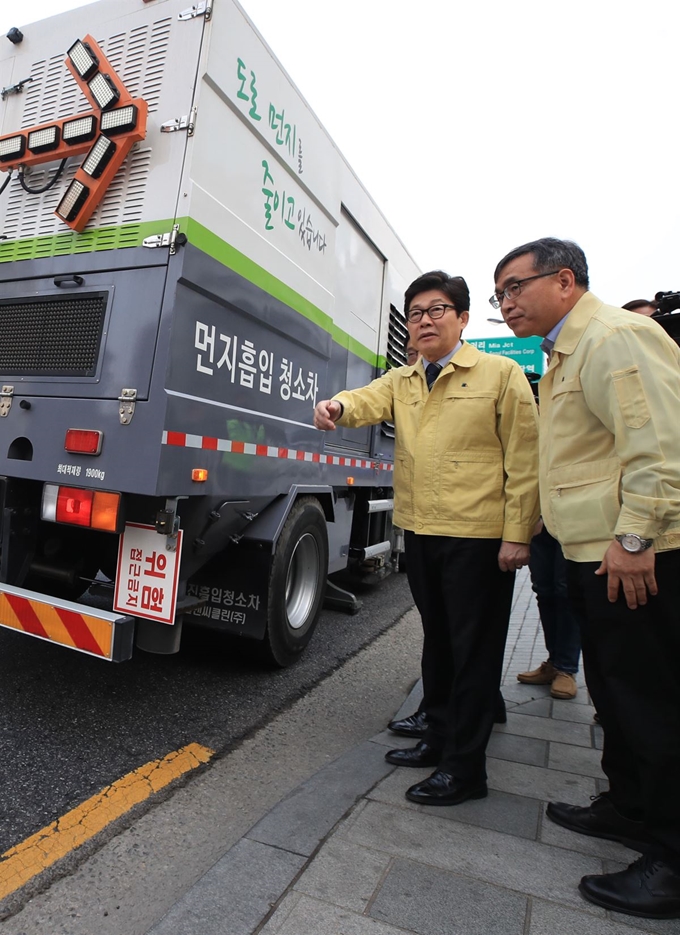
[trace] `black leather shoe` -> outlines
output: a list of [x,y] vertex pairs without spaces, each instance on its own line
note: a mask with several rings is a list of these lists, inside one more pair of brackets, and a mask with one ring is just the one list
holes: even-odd
[[408,800],[421,805],[449,806],[459,804],[469,799],[478,799],[486,797],[488,793],[487,785],[485,781],[473,783],[467,782],[462,782],[451,775],[440,770],[436,770],[429,778],[410,787],[405,794]]
[[415,747],[407,749],[400,749],[390,750],[385,756],[385,760],[394,765],[406,767],[430,767],[438,765],[441,755],[441,751],[432,747],[421,740]]
[[424,736],[427,725],[427,719],[425,711],[418,711],[413,714],[403,719],[391,721],[388,725],[388,729],[392,732],[399,735],[410,737],[420,738]]
[[578,889],[585,899],[607,909],[626,914],[646,918],[680,918],[680,874],[664,862],[649,856],[643,856],[623,871],[609,874],[583,876]]
[[494,719],[494,723],[503,724],[507,723],[507,715],[505,703],[502,693],[499,690]]
[[[403,719],[391,721],[388,725],[388,729],[392,732],[396,734],[409,737],[420,738],[424,736],[427,726],[427,717],[425,711],[418,711],[413,714]],[[494,715],[494,723],[503,724],[507,723],[507,716],[505,703],[502,694],[499,692]]]
[[558,825],[581,834],[617,841],[634,850],[644,851],[649,844],[649,839],[644,830],[643,823],[626,818],[619,813],[606,795],[599,795],[589,807],[574,806],[563,803],[549,803],[546,810],[547,816]]

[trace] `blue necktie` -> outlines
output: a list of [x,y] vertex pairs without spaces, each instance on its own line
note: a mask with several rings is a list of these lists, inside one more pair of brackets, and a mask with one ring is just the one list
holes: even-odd
[[425,371],[428,390],[430,392],[438,376],[442,368],[438,363],[429,363],[427,366]]

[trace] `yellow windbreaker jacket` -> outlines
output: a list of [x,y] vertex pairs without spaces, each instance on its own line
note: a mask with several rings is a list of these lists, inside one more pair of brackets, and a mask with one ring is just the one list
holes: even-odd
[[529,543],[538,514],[538,461],[537,412],[530,386],[520,367],[509,359],[482,353],[465,342],[441,372],[430,393],[427,388],[422,362],[395,369],[361,389],[341,392],[334,397],[345,407],[339,423],[353,428],[392,420],[396,430],[394,473],[395,524],[420,534],[478,538],[501,538],[507,541]]
[[615,534],[634,533],[653,540],[656,552],[680,547],[680,350],[654,320],[605,304],[587,291],[573,308],[557,338],[549,367],[539,385],[540,411],[540,475],[542,516],[548,529],[561,544],[566,558],[576,561],[600,561]]

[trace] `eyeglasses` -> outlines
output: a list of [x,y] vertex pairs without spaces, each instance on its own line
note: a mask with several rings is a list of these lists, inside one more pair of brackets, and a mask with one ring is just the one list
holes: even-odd
[[436,320],[442,318],[447,309],[455,309],[455,306],[447,304],[437,304],[425,309],[415,308],[409,309],[406,313],[406,318],[408,322],[417,323],[422,319],[423,315],[427,313],[432,320]]
[[551,276],[561,271],[558,269],[550,272],[546,272],[512,282],[501,292],[495,292],[488,300],[492,307],[496,309],[500,309],[503,298],[512,299],[517,297],[521,294],[523,284],[541,278]]

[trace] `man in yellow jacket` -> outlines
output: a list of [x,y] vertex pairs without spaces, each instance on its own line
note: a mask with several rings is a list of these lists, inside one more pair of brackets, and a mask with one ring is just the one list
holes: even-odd
[[533,527],[538,517],[536,408],[529,385],[520,367],[510,359],[484,354],[461,340],[469,312],[469,293],[465,280],[435,270],[418,278],[405,293],[405,312],[410,339],[422,356],[414,365],[393,369],[363,388],[341,393],[316,405],[314,421],[318,429],[333,430],[336,422],[354,428],[393,420],[396,429],[394,463],[394,522],[404,529],[408,579],[424,626],[422,669],[427,731],[414,749],[389,751],[387,761],[405,767],[438,767],[430,777],[407,790],[407,798],[420,804],[449,805],[486,796],[485,750],[494,721],[516,569],[527,564]]
[[539,384],[541,510],[546,527],[560,543],[567,560],[570,597],[581,618],[583,658],[587,684],[604,730],[603,768],[609,779],[610,790],[585,807],[550,802],[546,813],[554,822],[582,834],[617,840],[646,854],[623,872],[583,877],[579,889],[585,898],[608,909],[649,918],[680,917],[680,694],[677,674],[680,655],[680,350],[655,321],[603,303],[588,290],[588,269],[584,252],[574,243],[546,238],[516,248],[501,260],[495,271],[495,292],[490,301],[517,336],[541,335],[551,356],[549,368]]

